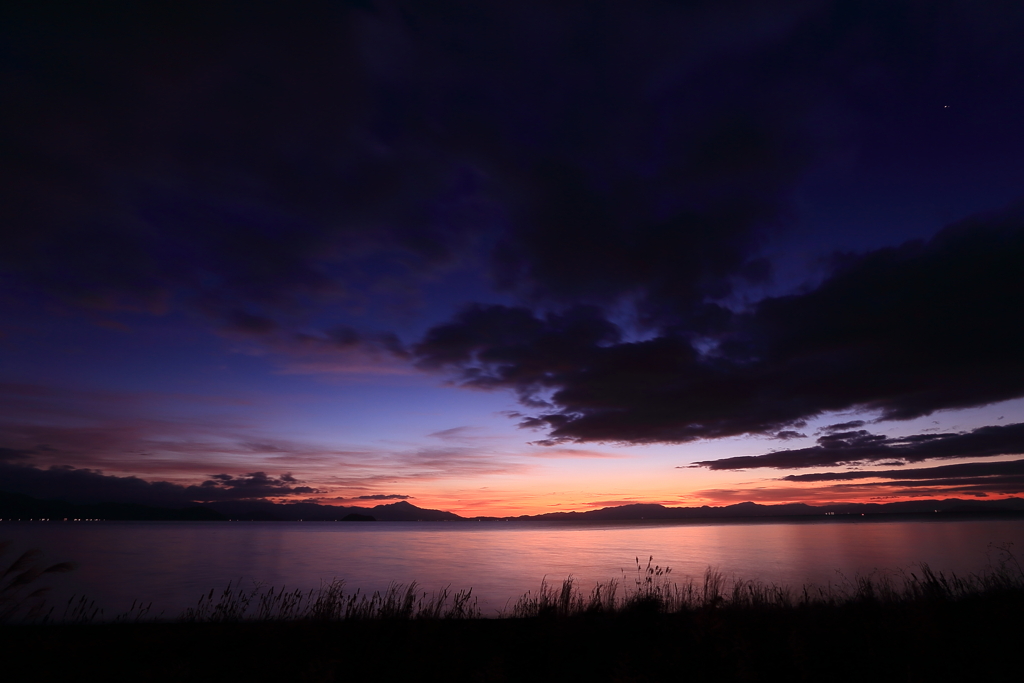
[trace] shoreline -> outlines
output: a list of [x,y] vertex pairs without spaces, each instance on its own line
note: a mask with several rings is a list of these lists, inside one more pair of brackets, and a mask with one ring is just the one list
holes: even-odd
[[995,516],[1024,517],[1024,499],[1011,497],[994,500],[936,499],[883,503],[829,503],[821,505],[790,503],[764,505],[748,501],[725,506],[669,507],[659,504],[633,503],[585,511],[550,512],[537,515],[502,516],[476,515],[467,518],[447,511],[420,508],[405,501],[378,505],[371,508],[327,506],[313,503],[274,503],[264,500],[193,504],[185,507],[166,508],[130,503],[72,503],[60,500],[47,500],[0,491],[0,522],[12,519],[58,521],[102,520],[107,521],[329,521],[337,522],[420,521],[478,522],[485,521],[521,522],[573,521],[722,520],[851,518],[874,516],[929,516],[933,514],[990,517]]
[[37,523],[70,524],[119,523],[161,524],[194,524],[205,525],[221,523],[324,524],[341,524],[345,526],[365,527],[370,522],[387,526],[398,524],[431,524],[510,523],[579,526],[620,526],[646,524],[655,525],[708,525],[727,524],[745,525],[790,523],[801,524],[912,522],[939,522],[985,520],[1024,520],[1024,511],[1010,510],[988,511],[939,511],[931,513],[916,512],[908,513],[837,513],[833,515],[822,514],[734,516],[626,518],[621,519],[567,518],[543,519],[531,517],[485,517],[436,520],[400,520],[284,519],[112,519],[105,518],[67,519],[44,518],[40,519],[22,519],[0,518],[0,524]]
[[[96,607],[84,598],[48,623],[0,623],[0,639],[11,662],[30,661],[32,681],[67,681],[87,672],[108,680],[157,681],[206,680],[237,681],[410,681],[428,677],[459,681],[662,681],[666,680],[761,681],[911,681],[1018,680],[1020,668],[1017,652],[1024,636],[1024,570],[1007,547],[999,563],[980,574],[946,576],[923,565],[903,575],[858,577],[846,586],[792,588],[756,581],[730,580],[710,567],[702,577],[677,585],[666,568],[637,560],[636,572],[586,593],[573,578],[526,593],[495,618],[482,617],[469,590],[428,595],[412,583],[369,595],[345,592],[343,582],[328,584],[315,591],[213,590],[174,621],[151,619],[144,603],[111,621],[102,621]],[[17,598],[7,586],[0,586],[0,598]]]
[[0,625],[21,621],[26,624],[197,623],[323,622],[511,619],[555,616],[560,618],[637,613],[675,615],[721,609],[733,610],[846,608],[853,605],[870,604],[892,607],[913,604],[986,600],[997,594],[1024,601],[1024,569],[1009,544],[991,548],[996,555],[982,571],[960,574],[933,569],[924,561],[898,571],[875,571],[836,583],[792,585],[731,576],[709,565],[700,577],[687,576],[676,582],[671,568],[635,558],[635,569],[617,579],[596,583],[589,589],[570,573],[563,581],[541,580],[539,588],[509,598],[494,616],[485,617],[472,588],[452,590],[451,585],[428,593],[419,582],[391,582],[386,589],[373,592],[347,588],[345,579],[335,579],[311,590],[255,583],[246,589],[241,582],[229,581],[225,588],[204,590],[198,600],[172,616],[151,613],[153,603],[135,599],[127,612],[110,614],[87,595],[71,595],[61,612],[46,599],[52,588],[35,582],[48,574],[63,574],[77,569],[75,562],[43,563],[39,550],[28,550],[0,568]]

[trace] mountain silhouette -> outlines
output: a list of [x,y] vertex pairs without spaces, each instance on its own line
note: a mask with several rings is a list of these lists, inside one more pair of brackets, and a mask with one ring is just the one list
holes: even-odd
[[221,502],[178,508],[171,508],[111,502],[85,504],[59,500],[42,500],[21,494],[0,492],[0,519],[91,519],[147,521],[214,521],[235,520],[268,521],[332,521],[372,519],[376,521],[455,521],[505,519],[528,521],[603,521],[781,518],[805,518],[840,516],[920,514],[977,514],[1024,515],[1024,499],[1016,498],[989,501],[956,499],[907,501],[888,503],[848,503],[813,506],[801,503],[770,505],[747,502],[718,507],[669,507],[659,504],[635,503],[581,512],[559,512],[503,518],[483,516],[465,518],[447,511],[420,508],[405,500],[371,507],[333,506],[310,503],[274,503],[262,500]]

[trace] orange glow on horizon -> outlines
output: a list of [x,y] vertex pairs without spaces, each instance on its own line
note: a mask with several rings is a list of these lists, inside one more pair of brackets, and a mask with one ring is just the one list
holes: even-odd
[[[748,502],[766,505],[804,504],[816,507],[847,504],[883,504],[927,499],[1002,500],[1016,497],[1015,493],[968,494],[954,487],[894,492],[891,487],[863,485],[856,491],[837,492],[835,487],[808,487],[786,486],[694,491],[684,495],[672,496],[627,496],[597,500],[583,496],[559,497],[553,494],[521,494],[489,495],[487,491],[463,492],[459,496],[425,492],[420,496],[412,496],[404,501],[421,508],[446,511],[464,517],[506,517],[531,516],[557,512],[582,512],[633,504],[657,504],[672,508],[695,507],[723,507]],[[349,500],[320,503],[330,505],[367,508],[399,502],[395,500]],[[279,502],[292,502],[282,498]]]

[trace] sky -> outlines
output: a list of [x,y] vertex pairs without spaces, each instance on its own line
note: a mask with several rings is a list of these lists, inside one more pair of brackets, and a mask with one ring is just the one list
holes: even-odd
[[640,502],[685,505],[1008,497],[1024,493],[1024,183],[1024,6],[1018,2],[862,1],[491,2],[350,0],[330,2],[10,3],[0,15],[0,490],[47,498],[176,506],[231,500],[311,501],[348,507],[400,501],[470,515],[533,514]]

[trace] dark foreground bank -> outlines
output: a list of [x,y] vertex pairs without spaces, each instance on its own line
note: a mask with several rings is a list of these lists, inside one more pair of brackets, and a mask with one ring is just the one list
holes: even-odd
[[23,670],[23,681],[63,681],[90,678],[141,681],[386,681],[409,680],[519,681],[536,680],[581,681],[788,681],[1019,681],[1022,671],[1024,592],[1010,592],[952,601],[924,600],[894,604],[866,601],[839,605],[745,608],[723,606],[669,614],[635,610],[601,614],[495,619],[170,623],[3,626],[0,631],[8,671]]
[[367,595],[333,581],[307,593],[266,588],[212,590],[172,621],[153,620],[144,606],[110,618],[86,600],[70,601],[61,616],[27,593],[35,579],[65,565],[44,568],[30,551],[17,559],[0,579],[0,641],[6,670],[25,672],[18,680],[62,681],[83,679],[147,681],[525,681],[546,680],[569,681],[1021,681],[1024,667],[1020,653],[1024,635],[1024,570],[1007,545],[997,565],[963,578],[934,571],[924,564],[900,574],[860,577],[845,586],[805,587],[800,591],[755,581],[735,581],[730,588],[721,573],[709,567],[702,580],[670,581],[671,570],[637,559],[636,576],[624,586],[612,581],[585,593],[571,576],[559,585],[546,584],[509,604],[498,618],[483,619],[470,590],[427,594],[413,584]]

